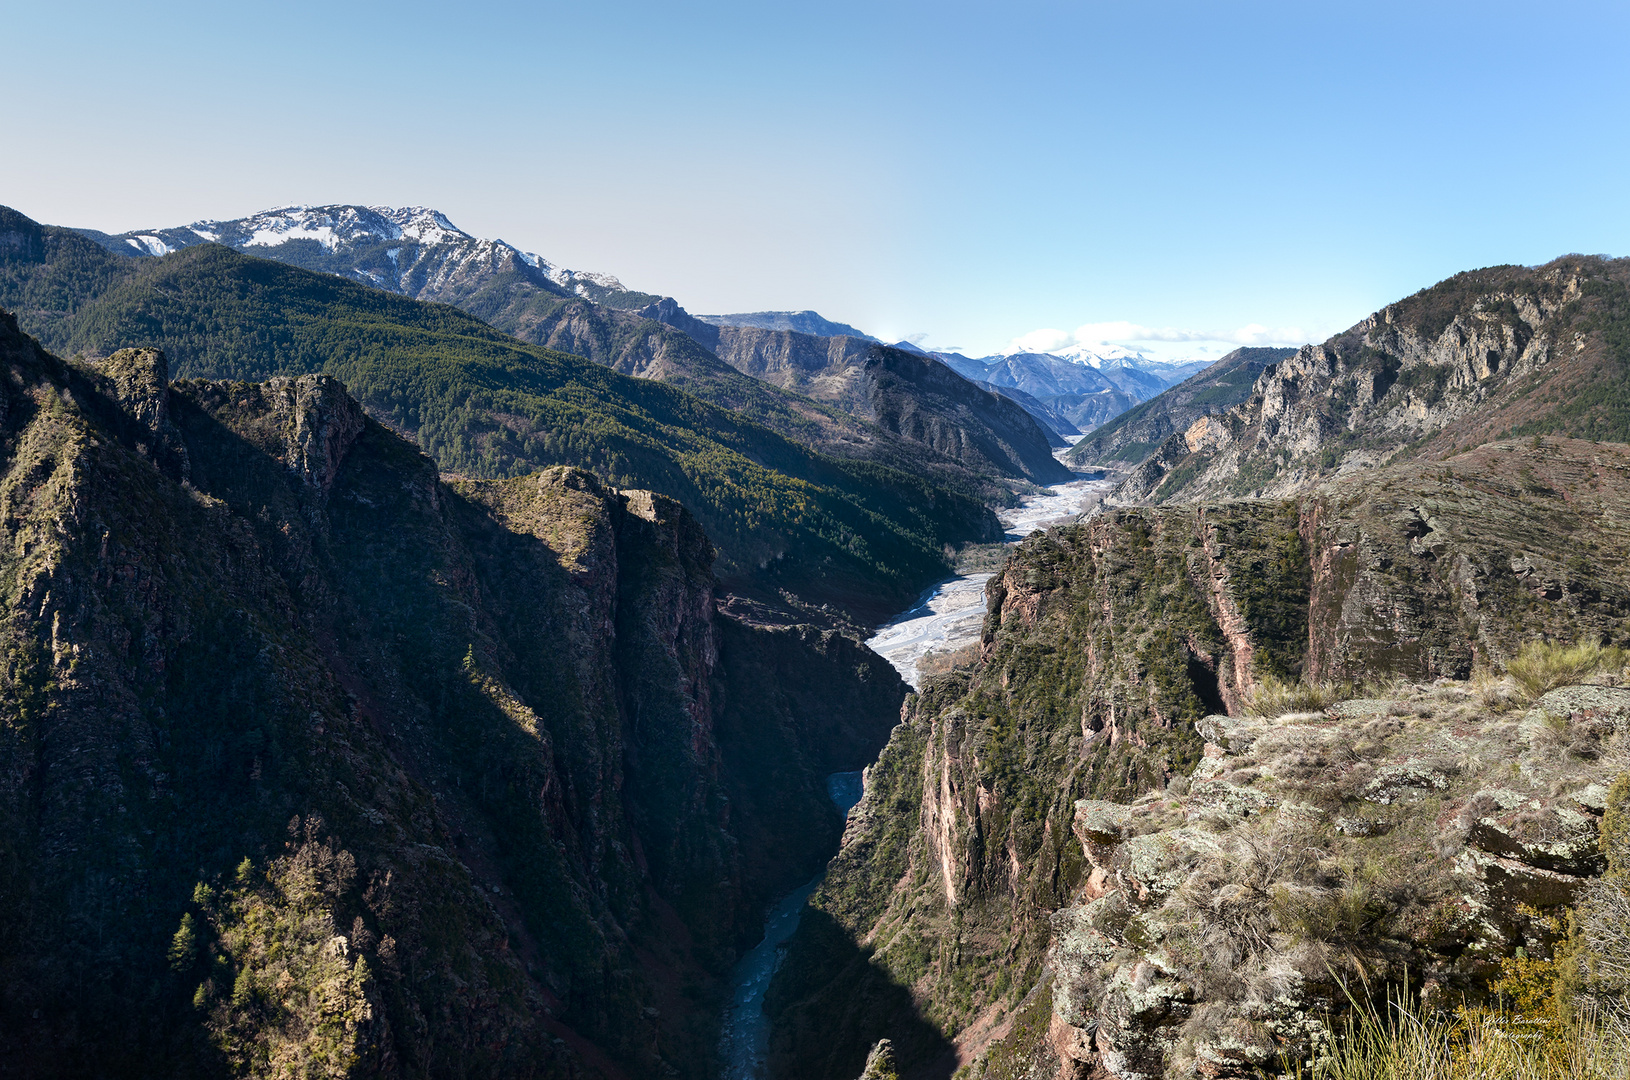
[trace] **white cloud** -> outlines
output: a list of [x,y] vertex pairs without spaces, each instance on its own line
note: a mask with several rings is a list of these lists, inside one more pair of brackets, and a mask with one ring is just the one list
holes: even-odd
[[1055,329],[1038,329],[1014,339],[1010,347],[1011,351],[1046,352],[1065,347],[1076,342],[1076,337],[1067,331]]
[[1037,329],[1013,339],[1008,351],[1049,352],[1072,345],[1085,345],[1163,343],[1225,343],[1240,346],[1299,345],[1307,342],[1310,337],[1297,327],[1270,327],[1254,323],[1229,331],[1188,329],[1173,327],[1152,327],[1125,321],[1111,321],[1084,324],[1069,332],[1049,328]]

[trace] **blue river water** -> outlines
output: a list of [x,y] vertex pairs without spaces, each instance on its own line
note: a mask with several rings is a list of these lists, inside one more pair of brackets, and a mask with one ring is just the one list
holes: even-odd
[[[721,1053],[726,1080],[757,1080],[764,1076],[768,1045],[768,1018],[763,1010],[764,994],[783,955],[783,947],[796,929],[805,903],[820,880],[818,876],[781,900],[767,916],[763,941],[741,958],[732,974],[733,999],[726,1017],[721,1038]],[[827,781],[828,794],[838,809],[846,815],[859,802],[863,792],[861,771],[831,774]]]

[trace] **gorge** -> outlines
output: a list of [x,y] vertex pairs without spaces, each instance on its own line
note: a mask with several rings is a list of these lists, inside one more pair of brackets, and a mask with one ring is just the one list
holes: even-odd
[[[470,314],[498,278],[441,278],[460,309],[207,242],[137,260],[6,210],[1,220],[0,405],[4,669],[0,681],[0,1068],[31,1076],[467,1076],[833,1078],[1249,1077],[1319,1061],[1354,998],[1398,990],[1424,1010],[1490,1002],[1519,959],[1558,965],[1574,946],[1556,927],[1617,893],[1628,858],[1612,845],[1627,805],[1630,475],[1630,272],[1623,261],[1583,258],[1458,274],[1313,347],[1241,351],[1062,447],[1013,399],[977,386],[928,353],[770,324],[695,328],[657,298],[629,311],[604,281],[566,274],[509,291],[535,341]],[[1516,674],[1535,643],[1595,650],[1562,682],[1527,690]],[[1575,992],[1611,1011],[1623,987],[1586,972]],[[1025,354],[1002,377],[1068,362]]]

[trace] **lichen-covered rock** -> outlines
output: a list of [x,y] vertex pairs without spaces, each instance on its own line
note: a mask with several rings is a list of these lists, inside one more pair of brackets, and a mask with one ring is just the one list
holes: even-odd
[[1308,1057],[1330,1036],[1324,1019],[1347,1006],[1342,981],[1420,979],[1457,1001],[1484,993],[1492,962],[1544,934],[1522,911],[1567,905],[1603,866],[1598,850],[1598,818],[1568,795],[1603,783],[1609,769],[1566,753],[1566,740],[1520,715],[1486,715],[1464,685],[1437,685],[1402,694],[1390,704],[1408,706],[1409,719],[1377,728],[1374,711],[1332,709],[1330,717],[1239,720],[1229,726],[1241,750],[1208,757],[1214,776],[1194,775],[1185,794],[1152,793],[1128,804],[1077,803],[1076,830],[1096,874],[1077,902],[1054,913],[1047,965],[1054,980],[1055,1043],[1074,1047],[1081,1063],[1123,1080],[1163,1076],[1255,1076],[1258,1069]]

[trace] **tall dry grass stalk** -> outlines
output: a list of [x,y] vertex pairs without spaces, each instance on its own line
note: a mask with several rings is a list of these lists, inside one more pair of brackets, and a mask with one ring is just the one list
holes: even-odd
[[1513,1013],[1490,1009],[1465,1009],[1453,1017],[1427,1017],[1406,1002],[1391,1000],[1385,1017],[1366,1007],[1347,1020],[1326,1057],[1320,1058],[1311,1071],[1299,1066],[1286,1071],[1306,1080],[1630,1080],[1630,1039],[1612,1024],[1583,1014],[1566,1019],[1545,1016],[1529,1019]]

